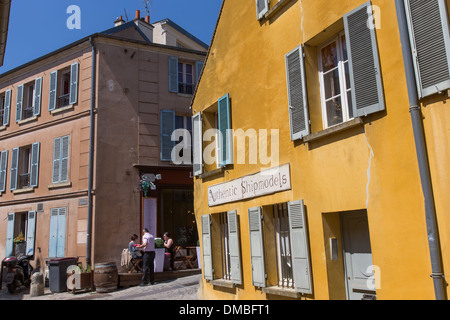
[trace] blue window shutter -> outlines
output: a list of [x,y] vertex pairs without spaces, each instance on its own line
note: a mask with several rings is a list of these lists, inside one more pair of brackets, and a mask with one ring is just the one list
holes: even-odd
[[57,96],[57,87],[58,75],[58,71],[54,71],[50,73],[49,96],[49,101],[48,110],[51,111],[55,109],[56,108]]
[[15,217],[15,213],[8,213],[7,218],[7,231],[5,249],[5,257],[8,257],[13,255],[14,244],[13,241],[14,237]]
[[65,256],[66,224],[66,217],[67,213],[65,207],[61,208],[59,208],[58,213],[58,220],[57,225],[58,223],[57,238],[57,247],[56,251],[57,257],[63,257]]
[[239,233],[240,231],[238,218],[236,210],[227,212],[228,224],[229,245],[230,251],[231,281],[235,284],[242,284],[242,272],[241,263],[240,244],[240,240]]
[[294,283],[294,287],[297,292],[308,294],[312,294],[312,281],[310,267],[310,263],[308,239],[307,226],[304,207],[303,200],[290,202],[288,204],[289,223],[290,233],[290,242]]
[[33,100],[34,98],[34,103],[33,116],[37,116],[40,115],[41,107],[42,87],[42,77],[35,79],[34,95]]
[[202,119],[200,111],[192,117],[192,135],[193,157],[193,172],[194,176],[202,175],[203,171],[203,136]]
[[165,161],[171,161],[171,156],[172,150],[175,145],[175,141],[172,141],[171,137],[173,132],[175,129],[175,112],[172,110],[161,110],[160,115],[160,133],[161,137],[160,156],[160,160]]
[[204,62],[202,61],[196,61],[195,67],[196,69],[196,83],[197,85],[204,66]]
[[426,97],[450,88],[450,45],[449,22],[445,0],[432,0],[428,1],[418,0],[405,0],[405,8],[406,8],[412,52],[414,59],[414,64],[419,97]]
[[5,93],[5,102],[4,111],[3,122],[3,126],[5,126],[9,125],[10,112],[11,106],[11,93],[12,93],[11,89],[8,89]]
[[19,152],[19,148],[14,148],[12,151],[11,163],[10,186],[10,191],[15,190],[17,189],[18,179],[18,170]]
[[63,138],[56,138],[54,139],[53,150],[53,162],[52,179],[52,183],[57,183],[61,181],[61,139]]
[[285,55],[287,83],[289,111],[290,130],[291,134],[291,140],[294,141],[302,138],[310,133],[309,116],[305,71],[303,53],[303,48],[301,45]]
[[51,211],[50,224],[49,245],[49,251],[48,256],[53,258],[58,256],[57,255],[57,245],[58,225],[58,217],[59,209],[57,208],[52,208]]
[[0,161],[0,193],[5,192],[6,188],[7,165],[8,161],[8,150],[5,150],[1,152]]
[[178,58],[176,57],[169,57],[169,66],[168,64],[169,72],[169,92],[173,92],[177,93],[178,91]]
[[60,178],[60,182],[65,182],[69,180],[68,174],[69,168],[69,160],[70,140],[70,136],[65,136],[61,138],[61,163],[60,167],[61,171]]
[[26,255],[34,255],[35,245],[35,241],[36,221],[36,211],[29,211],[28,214],[27,229],[26,250]]
[[201,215],[202,231],[202,241],[203,271],[204,279],[209,280],[213,280],[213,273],[212,252],[212,244],[211,229],[210,224],[211,226],[211,220],[210,215]]
[[252,281],[253,285],[257,287],[266,287],[265,259],[264,245],[262,224],[261,207],[257,207],[248,209],[249,225],[250,246],[251,252]]
[[40,147],[40,143],[38,142],[33,144],[32,143],[31,162],[30,187],[36,187],[38,186],[39,174],[39,161]]
[[23,85],[19,85],[17,89],[17,93],[16,112],[16,122],[18,122],[22,120],[23,101],[24,89],[24,85],[22,84]]
[[353,115],[356,117],[363,116],[380,111],[385,109],[382,84],[375,28],[369,28],[367,23],[372,19],[372,6],[370,1],[343,16],[344,21],[346,40],[349,62],[350,78],[353,106]]
[[218,128],[221,135],[222,139],[219,138],[219,166],[222,167],[229,164],[233,164],[233,137],[231,131],[231,115],[229,94],[227,94],[218,100]]
[[69,104],[73,104],[77,103],[78,93],[78,80],[79,66],[78,62],[71,64],[70,84],[70,87]]

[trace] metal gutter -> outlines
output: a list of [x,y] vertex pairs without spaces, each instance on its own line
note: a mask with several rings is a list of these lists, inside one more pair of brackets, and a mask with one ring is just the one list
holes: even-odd
[[418,163],[425,204],[425,213],[432,271],[431,276],[433,280],[436,300],[447,300],[446,293],[446,281],[443,273],[441,252],[433,192],[426,145],[421,109],[419,103],[412,56],[407,22],[406,17],[406,10],[404,6],[404,0],[395,0],[403,57],[405,71],[406,77],[412,124],[414,135]]

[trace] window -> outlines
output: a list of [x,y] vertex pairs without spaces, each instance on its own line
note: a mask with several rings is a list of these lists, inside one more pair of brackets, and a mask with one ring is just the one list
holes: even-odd
[[38,186],[39,157],[40,143],[35,143],[31,145],[13,149],[12,152],[11,165],[11,169],[10,190],[25,189]]
[[28,147],[23,147],[19,149],[19,161],[18,172],[19,176],[18,183],[18,187],[19,189],[26,188],[30,187],[31,167],[31,146],[26,146]]
[[353,118],[353,110],[351,96],[351,91],[349,71],[349,65],[346,44],[345,34],[341,33],[336,37],[319,48],[319,77],[321,89],[321,93],[322,109],[324,129],[349,120]]
[[7,172],[8,154],[8,150],[3,150],[5,151],[1,151],[0,156],[0,194],[6,191],[6,178]]
[[69,172],[69,158],[70,140],[70,136],[65,136],[63,137],[55,138],[53,148],[53,166],[52,179],[52,183],[58,183],[67,182],[69,179],[68,170]]
[[226,212],[219,214],[220,234],[220,239],[221,259],[221,263],[223,279],[227,280],[231,280],[231,272],[230,255],[229,238],[228,221]]
[[179,62],[178,65],[178,93],[191,94],[193,94],[193,65],[191,64],[187,64]]
[[41,104],[42,82],[42,77],[35,80],[35,81],[20,85],[17,92],[16,115],[16,122],[17,122],[40,115]]
[[19,248],[25,250],[21,253],[33,256],[34,254],[35,243],[36,211],[30,211],[26,212],[8,213],[7,218],[7,229],[6,250],[5,255],[6,257],[16,255],[20,253],[16,251],[13,240],[20,235],[24,236],[25,243],[23,248]]
[[203,61],[195,61],[195,74],[194,71],[194,61],[179,61],[178,57],[169,57],[168,63],[169,79],[169,92],[179,93],[184,94],[193,95],[195,85],[200,75],[201,71],[203,67]]
[[186,144],[182,144],[183,146],[184,147],[180,149],[178,156],[183,159],[186,151],[188,156],[185,158],[188,159],[189,163],[192,163],[192,148],[191,144],[192,128],[192,124],[191,117],[176,115],[175,118],[175,129],[183,129],[185,130],[183,136],[180,137],[178,141],[175,141],[175,144],[181,144],[184,140]]
[[10,89],[0,95],[0,126],[7,126],[9,123],[10,113],[11,95],[11,91]]
[[54,71],[50,73],[50,80],[49,103],[49,111],[66,107],[73,105],[77,102],[78,90],[78,72],[79,66],[77,62],[71,65],[71,66],[61,70]]

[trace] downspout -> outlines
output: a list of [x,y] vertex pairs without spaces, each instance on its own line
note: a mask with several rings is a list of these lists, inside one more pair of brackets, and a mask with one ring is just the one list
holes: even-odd
[[428,239],[432,269],[432,276],[435,292],[436,300],[446,300],[446,284],[442,266],[441,253],[434,199],[431,180],[431,175],[429,167],[421,109],[419,103],[415,77],[413,61],[408,28],[406,17],[406,10],[404,6],[404,0],[395,0],[403,57],[405,71],[406,77],[412,124],[414,135],[418,163],[425,204],[425,210]]
[[90,125],[89,158],[88,188],[88,204],[87,223],[86,246],[86,265],[91,265],[92,241],[92,222],[93,200],[93,172],[94,152],[94,148],[95,120],[94,116],[96,93],[96,49],[93,40],[90,36],[89,41],[92,47],[91,91]]

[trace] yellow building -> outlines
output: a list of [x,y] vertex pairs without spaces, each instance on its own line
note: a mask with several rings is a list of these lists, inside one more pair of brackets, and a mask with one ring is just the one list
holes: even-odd
[[450,266],[449,245],[450,169],[450,110],[448,106],[450,82],[449,0],[372,0],[327,1],[323,0],[224,0],[204,69],[193,100],[194,207],[199,229],[203,278],[200,288],[201,298],[213,299],[447,299],[445,272]]

